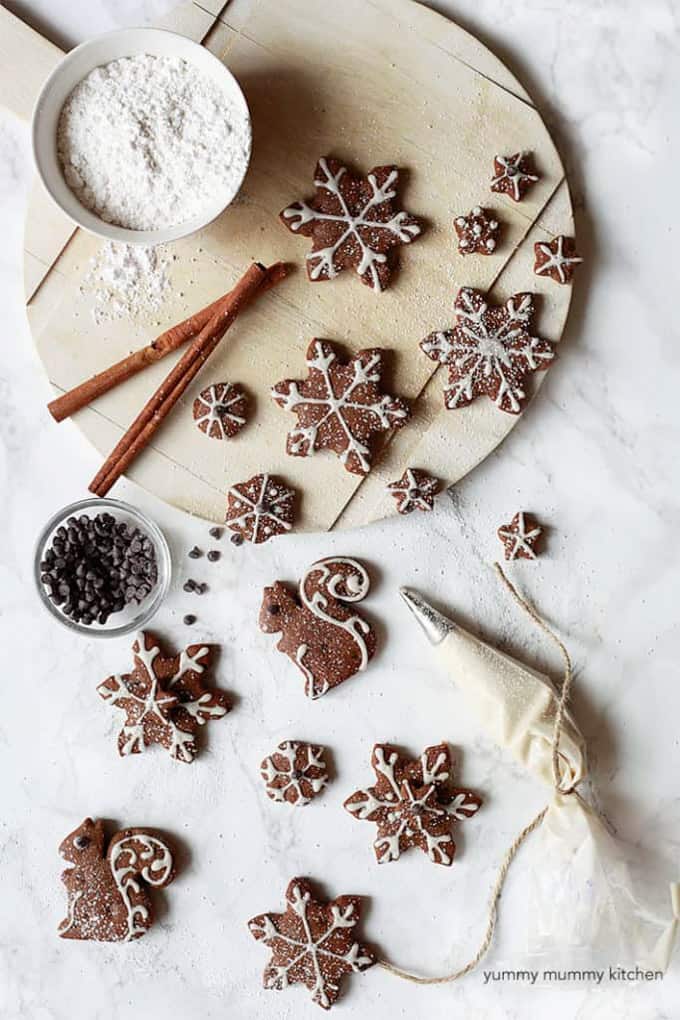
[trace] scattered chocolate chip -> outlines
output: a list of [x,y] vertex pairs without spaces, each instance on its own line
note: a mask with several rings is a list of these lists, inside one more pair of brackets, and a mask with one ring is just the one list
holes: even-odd
[[189,558],[196,559],[200,558],[203,554],[202,550],[199,547],[195,546],[188,553]]
[[188,593],[192,593],[196,591],[197,587],[197,582],[192,579],[188,579],[183,586],[183,590]]
[[223,529],[219,527],[214,527],[209,530],[209,535],[216,540],[220,540],[223,533]]
[[243,536],[239,533],[235,533],[231,536],[230,540],[235,546],[239,546],[243,544],[244,540]]
[[221,553],[217,550],[210,550],[207,554],[208,561],[212,562],[216,562],[220,559]]
[[183,623],[188,626],[193,625],[196,621],[196,616],[192,614],[186,614],[183,619]]
[[201,595],[205,594],[209,590],[207,583],[196,583],[195,590],[196,594]]

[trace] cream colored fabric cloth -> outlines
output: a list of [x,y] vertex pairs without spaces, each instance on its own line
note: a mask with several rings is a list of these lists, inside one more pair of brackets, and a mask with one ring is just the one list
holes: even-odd
[[[505,748],[534,775],[553,787],[552,753],[557,695],[549,679],[482,641],[457,626],[436,649],[456,685],[464,694],[486,731],[500,746]],[[569,789],[581,780],[586,774],[585,742],[573,718],[567,711],[563,720],[559,745],[561,789]]]

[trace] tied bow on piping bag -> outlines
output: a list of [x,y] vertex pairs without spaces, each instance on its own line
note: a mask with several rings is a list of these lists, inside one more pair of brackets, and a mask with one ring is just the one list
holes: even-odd
[[430,606],[418,593],[402,587],[401,595],[433,646],[437,656],[478,717],[486,733],[524,765],[530,773],[553,788],[549,804],[519,838],[536,829],[524,853],[536,855],[529,864],[531,888],[527,914],[527,953],[544,956],[547,964],[591,964],[594,960],[610,966],[636,966],[664,972],[669,963],[680,925],[680,883],[670,884],[671,918],[656,916],[646,905],[642,893],[633,886],[623,845],[612,836],[597,813],[576,790],[587,773],[585,741],[566,706],[572,670],[566,649],[528,603],[520,597],[497,564],[498,574],[517,602],[558,645],[565,661],[565,685],[560,694],[545,676],[478,639]]

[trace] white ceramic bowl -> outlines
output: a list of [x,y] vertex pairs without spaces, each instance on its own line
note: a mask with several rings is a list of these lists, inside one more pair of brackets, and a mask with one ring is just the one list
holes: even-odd
[[219,85],[242,113],[250,140],[251,124],[247,103],[238,82],[224,64],[204,47],[181,35],[165,30],[150,28],[114,30],[77,46],[57,65],[44,84],[35,105],[32,122],[32,146],[37,171],[47,191],[60,209],[79,226],[98,236],[118,242],[151,246],[179,239],[200,230],[218,217],[236,196],[247,171],[247,162],[237,189],[226,195],[216,195],[200,216],[165,229],[140,231],[128,229],[108,223],[86,208],[66,184],[57,153],[57,127],[62,106],[76,85],[95,68],[120,58],[144,54],[182,58]]

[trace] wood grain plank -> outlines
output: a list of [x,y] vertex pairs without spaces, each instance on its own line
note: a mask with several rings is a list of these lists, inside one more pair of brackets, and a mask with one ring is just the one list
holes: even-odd
[[[95,331],[91,325],[92,293],[80,283],[97,244],[78,233],[60,257],[58,286],[48,278],[35,299],[42,307],[33,327],[41,356],[54,386],[64,389],[150,339],[161,329],[222,293],[253,258],[266,262],[283,258],[301,267],[285,284],[248,310],[129,475],[170,503],[219,521],[227,486],[264,469],[281,475],[302,492],[302,529],[317,529],[364,522],[394,509],[384,501],[384,481],[417,454],[452,483],[497,445],[516,420],[479,401],[464,412],[441,414],[441,382],[432,363],[419,352],[418,341],[439,323],[451,322],[455,291],[463,284],[502,291],[516,266],[524,266],[532,232],[558,226],[571,214],[562,165],[537,111],[522,97],[471,65],[473,61],[491,72],[495,59],[480,65],[479,48],[453,26],[433,36],[432,23],[444,20],[405,0],[389,1],[407,19],[400,32],[385,31],[383,0],[350,0],[317,8],[312,19],[306,0],[233,0],[204,42],[229,65],[244,88],[254,120],[253,164],[238,202],[200,235],[173,245],[172,294],[158,323],[112,323]],[[282,207],[309,193],[317,156],[332,151],[363,169],[390,160],[407,169],[401,191],[405,207],[425,220],[424,236],[405,250],[396,284],[379,297],[347,273],[332,283],[310,285],[302,268],[309,243],[285,230],[276,219]],[[332,454],[297,459],[285,455],[285,434],[295,420],[272,403],[268,388],[281,378],[305,376],[304,351],[314,335],[337,340],[349,350],[381,345],[390,351],[389,390],[417,402],[415,421],[396,435],[367,481],[348,474]],[[240,380],[252,393],[257,410],[253,421],[233,443],[210,442],[191,423],[190,405],[201,386],[220,379]],[[166,361],[106,396],[77,421],[104,454],[113,431],[125,428],[169,366]],[[493,154],[507,147],[536,149],[543,179],[519,206],[489,191]],[[456,254],[451,220],[477,203],[492,207],[504,224],[504,239],[494,256],[466,260]],[[559,338],[569,304],[563,293],[543,320],[551,338]],[[550,196],[567,195],[557,213]],[[91,425],[96,414],[108,423],[105,430]],[[376,61],[375,38],[382,40]]]

